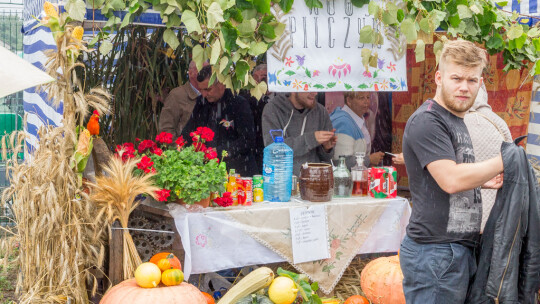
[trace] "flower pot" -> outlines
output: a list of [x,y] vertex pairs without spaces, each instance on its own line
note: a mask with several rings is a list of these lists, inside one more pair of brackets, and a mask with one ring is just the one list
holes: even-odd
[[210,201],[210,196],[208,196],[208,197],[196,202],[192,204],[187,204],[180,198],[175,202],[185,206],[187,208],[189,208],[194,205],[198,205],[202,207],[202,208],[206,208],[209,207]]

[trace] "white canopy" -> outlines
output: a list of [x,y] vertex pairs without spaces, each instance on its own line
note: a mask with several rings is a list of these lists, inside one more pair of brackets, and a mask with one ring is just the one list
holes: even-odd
[[48,83],[54,81],[52,77],[43,71],[0,45],[0,98],[4,97],[22,90],[42,84]]

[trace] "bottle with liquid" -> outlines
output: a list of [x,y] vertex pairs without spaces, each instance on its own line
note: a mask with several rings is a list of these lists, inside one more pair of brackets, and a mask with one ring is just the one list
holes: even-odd
[[352,196],[367,196],[369,189],[369,169],[363,165],[365,154],[366,153],[360,152],[355,153],[357,165],[351,169],[353,186],[352,191]]
[[[276,136],[273,143],[266,147],[263,152],[263,176],[264,180],[263,185],[264,201],[282,202],[288,202],[291,197],[293,166],[293,151],[289,146],[285,144],[282,136]],[[277,130],[270,130],[271,133]]]
[[335,168],[333,172],[334,180],[334,197],[350,197],[352,192],[352,179],[351,174],[347,168],[345,161],[346,161],[346,157],[342,155],[339,158],[339,165]]
[[235,169],[230,169],[229,177],[227,185],[226,190],[231,193],[231,196],[233,200],[233,206],[239,205],[238,204],[238,195],[237,191],[238,189],[236,181],[236,178]]

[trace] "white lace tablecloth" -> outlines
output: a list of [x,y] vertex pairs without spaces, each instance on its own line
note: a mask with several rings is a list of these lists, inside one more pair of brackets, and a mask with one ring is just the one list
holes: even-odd
[[[261,227],[247,226],[234,219],[258,214],[274,212],[278,209],[309,205],[313,203],[297,200],[287,203],[257,203],[250,207],[241,206],[225,208],[208,208],[195,212],[189,212],[182,205],[169,204],[169,212],[174,219],[176,227],[181,237],[182,244],[185,251],[185,259],[183,267],[185,278],[189,278],[190,274],[195,274],[213,272],[225,269],[254,265],[267,264],[287,261],[282,256],[256,240],[245,231],[272,229],[265,225]],[[340,207],[339,204],[353,204],[355,209],[361,212],[362,208],[369,209],[378,204],[385,209],[379,211],[380,217],[362,231],[358,231],[355,235],[363,233],[367,235],[361,244],[358,254],[388,252],[396,252],[405,233],[405,228],[408,223],[411,209],[407,199],[399,197],[394,199],[375,199],[367,197],[357,198],[335,199],[327,204],[327,210]]]

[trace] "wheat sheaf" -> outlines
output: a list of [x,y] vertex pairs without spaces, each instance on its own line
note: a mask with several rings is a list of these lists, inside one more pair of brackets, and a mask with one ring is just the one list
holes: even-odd
[[[287,55],[288,51],[292,46],[290,39],[289,40],[290,31],[286,28],[281,37],[272,47],[271,50],[272,50],[271,55],[275,58],[280,61],[284,61]],[[274,14],[277,20],[281,23],[286,24],[287,17],[286,19],[285,14],[279,6],[280,5],[273,5]],[[293,12],[292,8],[290,12]]]

